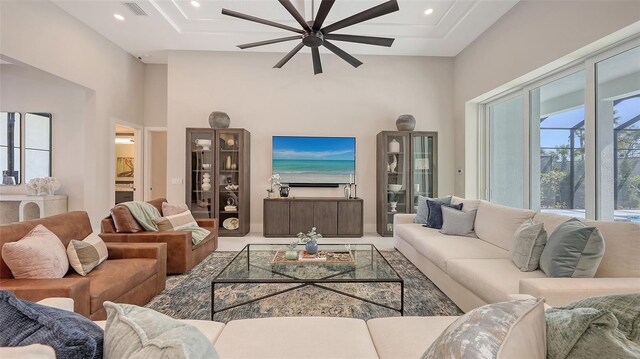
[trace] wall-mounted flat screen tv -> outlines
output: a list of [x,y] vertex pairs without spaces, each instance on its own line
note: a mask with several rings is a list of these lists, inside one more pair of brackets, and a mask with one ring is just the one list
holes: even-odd
[[306,186],[311,187],[334,186],[347,183],[355,182],[355,137],[322,137],[272,136],[272,174],[280,174],[282,183],[292,186]]

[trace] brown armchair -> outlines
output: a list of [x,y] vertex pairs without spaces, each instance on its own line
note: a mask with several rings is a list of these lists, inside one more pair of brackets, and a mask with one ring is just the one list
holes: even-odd
[[[111,215],[102,220],[100,237],[106,242],[111,243],[167,243],[167,273],[172,274],[179,274],[188,272],[216,249],[218,245],[218,226],[217,219],[196,219],[198,225],[210,231],[210,235],[197,245],[193,244],[190,231],[168,231],[154,232],[142,231],[134,233],[118,233]],[[158,199],[148,202],[161,209],[161,203],[167,201],[164,199]]]
[[[156,295],[164,290],[166,281],[166,266],[167,246],[162,243],[134,244],[107,243],[108,259],[83,277],[78,274],[71,268],[63,278],[55,279],[15,279],[6,263],[0,257],[0,289],[12,292],[19,297],[33,302],[49,297],[68,297],[74,299],[74,311],[93,320],[106,320],[106,312],[102,305],[105,300],[138,305],[145,305]],[[19,240],[40,223],[57,235],[66,248],[71,239],[81,240],[93,232],[89,218],[86,212],[75,211],[44,218],[0,226],[0,245]]]

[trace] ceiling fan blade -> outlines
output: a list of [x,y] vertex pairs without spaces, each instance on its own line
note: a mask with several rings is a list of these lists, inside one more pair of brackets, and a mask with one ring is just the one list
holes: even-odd
[[256,42],[238,45],[237,46],[238,48],[243,49],[266,45],[277,43],[294,40],[300,40],[302,36],[289,36],[291,37],[287,37],[275,39]]
[[357,59],[336,46],[329,42],[325,40],[323,44],[325,47],[344,60],[353,66],[357,68],[358,66],[362,65],[362,62]]
[[320,73],[322,73],[322,67],[320,57],[319,49],[317,47],[313,47],[315,48],[312,48],[312,57],[313,61],[314,75],[316,75]]
[[328,34],[324,35],[325,40],[326,39],[341,41],[374,45],[380,46],[391,47],[395,39],[391,38],[376,37],[368,36],[345,35],[341,34]]
[[389,1],[366,10],[359,13],[346,18],[330,25],[322,29],[323,34],[327,34],[334,31],[359,23],[378,17],[400,10],[397,1],[398,0],[389,0]]
[[271,21],[244,14],[230,10],[226,9],[222,9],[222,14],[225,15],[234,17],[262,24],[279,28],[286,30],[291,31],[302,34],[305,32],[303,30],[294,28],[286,25],[281,24]]
[[311,31],[310,27],[306,22],[304,18],[298,11],[292,3],[288,0],[279,0],[279,1],[285,8],[295,19],[302,27],[304,30]]
[[315,31],[317,31],[321,28],[323,23],[327,16],[335,1],[336,0],[322,0],[322,1],[320,5],[314,22],[312,28]]
[[293,49],[273,67],[276,68],[280,68],[290,60],[296,53],[300,51],[304,45],[301,41],[297,46]]

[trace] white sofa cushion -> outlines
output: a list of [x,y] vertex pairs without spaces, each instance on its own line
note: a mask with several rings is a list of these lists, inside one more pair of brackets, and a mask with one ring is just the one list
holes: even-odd
[[547,278],[543,271],[537,270],[530,272],[521,272],[513,263],[510,259],[465,259],[463,260],[450,260],[447,264],[447,273],[455,280],[477,295],[488,303],[492,303],[509,300],[508,294],[515,294],[519,293],[519,285],[520,279],[527,278]]
[[455,196],[452,196],[451,203],[454,204],[458,204],[463,203],[463,208],[461,209],[465,212],[469,212],[473,210],[477,210],[479,205],[481,201],[476,199],[467,199]]
[[434,316],[432,317],[395,317],[372,319],[367,321],[367,325],[380,359],[414,359],[420,357],[427,349],[441,334],[446,328],[458,318],[457,316]]
[[533,218],[536,212],[531,210],[519,209],[495,204],[485,201],[481,201],[478,207],[475,222],[475,231],[477,236],[481,239],[502,248],[510,251],[513,235],[518,228],[525,220]]
[[534,223],[543,223],[548,235],[554,232],[557,227],[561,224],[572,218],[572,217],[561,215],[551,213],[537,212],[533,218]]
[[447,261],[454,259],[483,258],[510,258],[509,252],[503,249],[476,238],[448,235],[442,234],[437,230],[423,227],[419,224],[402,224],[396,226],[395,230],[401,238],[442,270],[447,272]]
[[220,357],[225,359],[240,358],[276,358],[280,359],[291,358],[321,358],[325,359],[336,358],[352,358],[356,359],[377,358],[377,353],[366,324],[363,320],[348,318],[318,317],[299,317],[295,318],[279,317],[238,320],[228,322],[214,346]]
[[56,359],[56,355],[54,349],[48,345],[38,344],[30,344],[32,345],[13,347],[0,347],[0,358],[5,359]]
[[584,220],[586,226],[594,226],[598,228],[605,242],[605,252],[601,262],[595,275],[596,278],[636,277],[640,277],[640,223],[634,222],[616,222],[596,221]]

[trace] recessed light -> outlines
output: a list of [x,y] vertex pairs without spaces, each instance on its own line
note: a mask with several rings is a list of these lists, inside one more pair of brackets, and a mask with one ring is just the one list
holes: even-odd
[[197,1],[194,0],[190,2],[192,6],[196,7],[196,8],[200,7],[200,3]]
[[126,19],[121,15],[116,13],[115,15],[114,13],[114,18],[115,18],[120,21],[124,21]]
[[428,8],[430,9],[425,10],[424,14],[427,15],[428,15],[432,14],[434,10],[432,8]]

